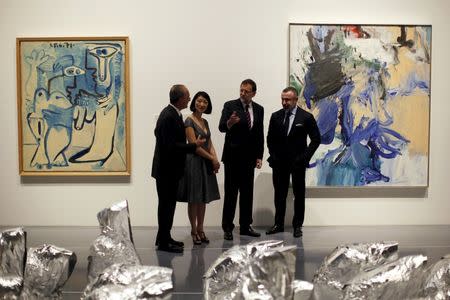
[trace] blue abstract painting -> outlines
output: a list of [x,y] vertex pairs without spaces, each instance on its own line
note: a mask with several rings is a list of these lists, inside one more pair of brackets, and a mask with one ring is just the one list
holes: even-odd
[[289,78],[290,84],[299,90],[303,99],[302,105],[314,115],[321,133],[322,143],[312,159],[310,167],[307,172],[307,186],[383,186],[424,187],[428,185],[431,46],[431,26],[393,25],[350,25],[290,24],[290,47]]
[[130,173],[129,151],[127,78],[128,58],[128,38],[17,38],[18,91],[20,174],[25,175],[125,175]]

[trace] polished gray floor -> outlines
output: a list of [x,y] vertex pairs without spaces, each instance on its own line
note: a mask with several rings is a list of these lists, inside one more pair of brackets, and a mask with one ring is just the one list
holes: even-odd
[[[151,227],[133,227],[133,234],[137,250],[144,265],[159,265],[174,269],[172,299],[202,299],[202,276],[212,262],[223,252],[235,245],[244,244],[257,240],[275,239],[283,240],[289,245],[297,245],[296,279],[311,281],[315,272],[325,256],[331,252],[337,245],[360,242],[383,241],[397,241],[399,245],[399,256],[414,254],[422,254],[427,256],[430,263],[434,262],[444,255],[450,253],[450,225],[443,226],[350,226],[328,227],[305,227],[303,238],[293,238],[290,228],[286,228],[286,232],[268,236],[264,234],[265,228],[255,228],[263,234],[260,238],[254,238],[239,236],[237,229],[234,233],[234,241],[223,241],[223,231],[217,227],[206,228],[206,233],[212,242],[207,245],[193,246],[189,234],[191,229],[184,227],[173,228],[172,234],[175,239],[185,241],[185,250],[183,254],[173,254],[155,250],[154,243],[157,228]],[[27,247],[35,247],[44,243],[53,244],[74,251],[78,258],[76,268],[64,288],[64,299],[79,299],[87,282],[87,258],[89,254],[89,246],[99,233],[99,229],[91,227],[27,227]]]

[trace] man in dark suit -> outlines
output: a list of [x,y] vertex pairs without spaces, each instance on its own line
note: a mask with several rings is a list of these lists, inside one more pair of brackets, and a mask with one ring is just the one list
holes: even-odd
[[184,172],[186,153],[192,153],[205,142],[205,139],[198,138],[195,143],[187,144],[184,123],[182,119],[181,110],[187,107],[190,97],[188,89],[183,85],[174,85],[169,92],[170,104],[162,110],[158,118],[155,130],[156,142],[152,168],[152,175],[156,180],[158,199],[158,232],[155,245],[156,244],[159,250],[179,253],[183,251],[184,243],[174,240],[171,236],[170,232],[172,227],[176,204],[176,198],[178,187],[178,183]]
[[[272,234],[284,231],[284,222],[286,206],[286,202],[291,174],[294,197],[294,216],[292,221],[294,237],[299,237],[303,235],[302,231],[302,227],[304,219],[305,203],[305,172],[311,158],[321,142],[319,130],[313,115],[309,113],[297,106],[298,98],[298,93],[296,89],[292,87],[287,87],[282,91],[281,100],[283,108],[273,113],[270,120],[267,141],[270,156],[268,161],[273,170],[272,176],[274,189],[275,219],[275,224],[265,234]],[[310,143],[307,146],[307,135],[310,139]]]
[[256,237],[260,236],[259,232],[255,232],[251,226],[253,221],[252,216],[253,202],[254,168],[261,168],[264,148],[264,141],[263,124],[264,110],[262,106],[252,101],[256,93],[256,83],[250,79],[245,79],[240,86],[240,98],[235,100],[227,101],[224,105],[219,125],[219,130],[226,133],[222,159],[225,171],[225,185],[224,202],[222,220],[222,227],[224,231],[224,239],[228,240],[232,240],[233,236],[232,232],[234,228],[233,222],[236,208],[238,191],[240,195],[239,201],[240,215],[239,219],[240,229],[240,234]]

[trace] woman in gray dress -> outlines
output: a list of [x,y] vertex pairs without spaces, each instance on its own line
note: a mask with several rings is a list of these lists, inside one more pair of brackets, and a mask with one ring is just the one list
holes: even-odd
[[202,147],[198,147],[195,153],[186,155],[185,173],[180,183],[179,197],[179,201],[188,203],[188,214],[191,225],[191,234],[194,244],[209,243],[209,239],[205,235],[203,226],[206,208],[206,204],[212,201],[220,198],[216,174],[221,166],[211,140],[211,135],[208,123],[202,116],[202,114],[210,114],[212,110],[211,100],[209,96],[206,92],[201,91],[195,94],[191,102],[190,109],[193,113],[185,119],[186,135],[189,142],[195,141],[197,137],[201,136],[207,140]]

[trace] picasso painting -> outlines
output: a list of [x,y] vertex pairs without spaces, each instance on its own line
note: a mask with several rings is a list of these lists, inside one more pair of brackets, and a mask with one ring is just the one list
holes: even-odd
[[17,38],[17,72],[20,175],[130,175],[129,98],[128,75],[128,37],[90,38]]
[[321,135],[322,142],[310,163],[310,167],[307,172],[307,185],[320,187],[337,186],[362,187],[379,186],[428,187],[430,102],[431,36],[431,26],[401,25],[352,25],[290,24],[289,84],[295,87],[300,91],[305,109],[309,110],[315,116]]

